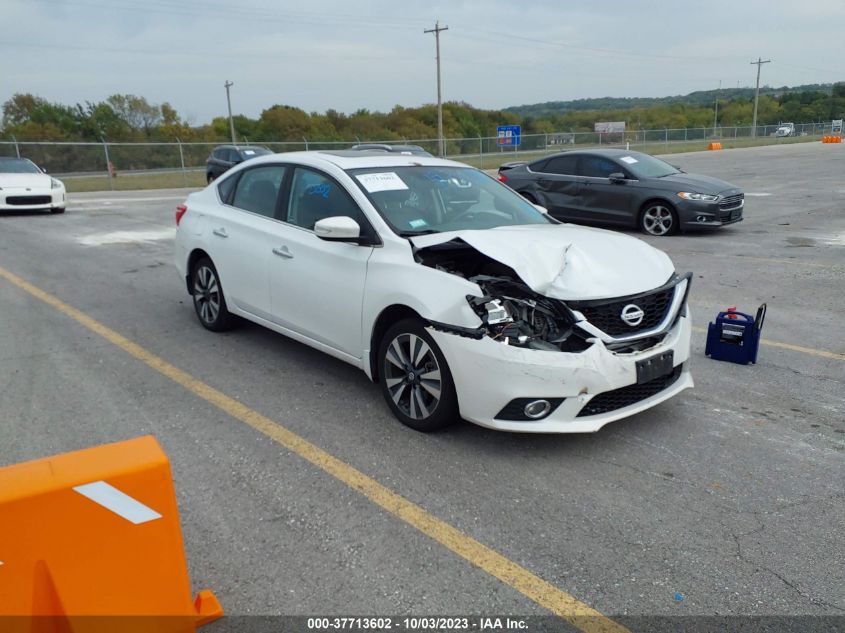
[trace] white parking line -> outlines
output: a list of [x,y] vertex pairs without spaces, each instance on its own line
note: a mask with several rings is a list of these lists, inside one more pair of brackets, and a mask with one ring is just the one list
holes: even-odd
[[765,192],[746,192],[745,195],[747,197],[765,197],[773,195],[773,194]]
[[68,199],[68,206],[83,206],[91,204],[100,204],[109,205],[125,203],[137,203],[167,201],[184,201],[187,195],[181,196],[146,197],[142,198],[104,198],[80,199],[76,200],[72,199]]
[[165,229],[132,231],[119,231],[89,235],[84,237],[76,238],[80,244],[88,246],[98,246],[110,244],[136,243],[150,241],[156,241],[170,239],[174,239],[176,228],[169,228]]

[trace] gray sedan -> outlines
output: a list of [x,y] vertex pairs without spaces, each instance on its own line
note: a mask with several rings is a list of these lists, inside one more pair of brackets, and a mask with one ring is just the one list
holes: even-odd
[[685,173],[670,164],[646,154],[624,150],[608,149],[571,151],[545,157],[533,162],[511,162],[500,166],[498,178],[531,202],[545,207],[554,218],[580,223],[594,223],[638,228],[647,234],[662,236],[681,231],[719,227],[741,221],[743,217],[744,194],[737,186],[711,177]]

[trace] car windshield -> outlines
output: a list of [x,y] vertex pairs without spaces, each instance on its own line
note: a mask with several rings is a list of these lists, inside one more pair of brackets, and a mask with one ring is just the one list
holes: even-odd
[[487,175],[473,168],[433,166],[352,169],[348,171],[381,215],[398,234],[405,237],[416,235],[471,229],[487,229],[503,226],[553,223],[550,219],[514,192]]
[[26,159],[7,159],[3,160],[0,160],[0,173],[32,173],[39,174],[44,173],[33,163]]
[[661,160],[645,154],[635,154],[637,155],[624,156],[619,159],[626,164],[627,168],[639,179],[648,178],[659,178],[674,174],[681,173],[677,168]]

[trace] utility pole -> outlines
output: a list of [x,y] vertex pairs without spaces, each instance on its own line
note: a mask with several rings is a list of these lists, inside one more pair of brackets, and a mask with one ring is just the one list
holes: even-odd
[[718,99],[721,88],[721,80],[719,80],[719,87],[717,91],[715,101],[714,118],[713,134],[715,138],[716,133],[718,114],[718,107],[719,101]]
[[444,27],[439,27],[439,21],[436,21],[435,29],[424,30],[424,33],[434,33],[436,41],[437,84],[437,92],[438,136],[438,156],[443,157],[445,153],[443,134],[442,108],[441,89],[440,51],[439,38],[440,32],[448,30],[448,26]]
[[230,96],[230,87],[234,85],[233,82],[226,80],[224,86],[226,90],[229,120],[231,137],[232,143],[235,144],[236,142],[235,133],[232,114]]
[[772,61],[768,60],[763,61],[759,56],[757,62],[751,62],[752,65],[757,65],[757,78],[755,95],[752,128],[752,137],[757,137],[757,117],[759,96],[760,76],[760,72],[762,64],[769,63]]

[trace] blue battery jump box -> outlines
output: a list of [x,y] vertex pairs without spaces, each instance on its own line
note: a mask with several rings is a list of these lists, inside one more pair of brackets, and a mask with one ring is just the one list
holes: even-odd
[[725,312],[719,312],[715,323],[709,323],[705,354],[713,359],[741,364],[756,363],[760,338],[760,334],[765,318],[767,306],[764,302],[759,308],[755,317],[745,313],[737,312],[735,308],[730,308]]

